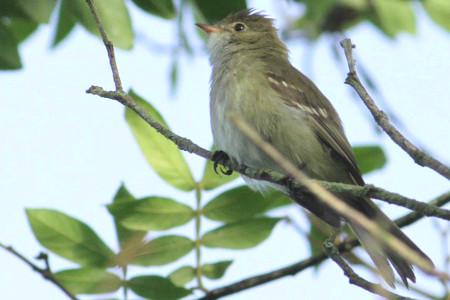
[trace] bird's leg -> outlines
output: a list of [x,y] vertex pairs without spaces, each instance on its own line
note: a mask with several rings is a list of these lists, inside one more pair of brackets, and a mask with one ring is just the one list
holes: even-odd
[[220,174],[217,170],[219,164],[222,165],[219,169],[221,173],[228,176],[232,174],[233,170],[229,168],[224,166],[228,164],[232,161],[231,160],[229,156],[226,152],[222,151],[215,151],[212,156],[212,161],[214,162],[213,167],[214,170],[216,174]]

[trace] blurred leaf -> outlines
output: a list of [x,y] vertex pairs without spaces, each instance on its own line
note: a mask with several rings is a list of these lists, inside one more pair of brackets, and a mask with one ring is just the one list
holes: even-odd
[[16,0],[18,5],[22,8],[23,11],[37,23],[47,23],[56,4],[56,0],[32,0],[34,1],[26,0]]
[[322,246],[324,241],[330,236],[332,232],[332,228],[327,224],[315,216],[308,213],[307,216],[310,222],[310,230],[308,234],[309,245],[310,247],[311,255],[315,255],[323,252]]
[[52,47],[56,46],[67,37],[76,25],[76,19],[72,14],[70,9],[71,9],[69,2],[67,2],[71,0],[62,0],[60,6],[59,5],[58,17],[54,35],[52,43]]
[[98,294],[111,293],[117,291],[122,285],[122,280],[116,275],[102,269],[82,268],[77,269],[72,269],[60,271],[54,274],[55,278],[67,289],[74,294]]
[[180,268],[179,268],[171,273],[169,276],[170,280],[177,286],[183,287],[184,286],[195,278],[195,270],[193,267],[189,266],[184,266]]
[[128,281],[128,287],[135,293],[139,296],[155,300],[168,300],[179,299],[193,293],[189,290],[184,288],[178,287],[171,282],[171,280],[158,276],[139,276],[132,278]]
[[246,186],[241,186],[227,191],[219,195],[209,202],[202,210],[204,215],[209,219],[224,222],[234,222],[239,220],[248,219],[256,215],[264,213],[267,209],[269,202],[262,194],[253,191]]
[[[134,230],[126,228],[121,224],[119,219],[113,216],[117,235],[119,243],[121,249],[133,247],[137,244],[140,244],[143,240],[147,233],[147,231],[138,230]],[[121,185],[114,196],[113,203],[127,203],[131,202],[136,201],[135,197],[128,191],[124,184]]]
[[137,6],[151,14],[159,16],[163,18],[170,19],[175,18],[176,14],[175,6],[174,5],[172,0],[133,0],[133,1]]
[[266,195],[264,195],[265,197],[268,201],[268,205],[266,209],[266,211],[268,211],[279,208],[285,206],[290,205],[294,203],[289,197],[278,191],[275,191],[275,190],[270,192]]
[[[200,183],[201,188],[204,190],[211,190],[230,182],[234,180],[240,176],[237,172],[233,172],[232,174],[228,176],[220,173],[219,171],[219,174],[215,173],[213,168],[214,162],[210,161],[212,160],[207,160],[205,166],[203,174],[203,177]],[[213,146],[210,150],[214,153],[215,149]]]
[[5,26],[0,22],[0,69],[5,70],[9,70],[20,69],[22,66],[18,49],[18,45],[16,40],[12,32]]
[[178,71],[179,67],[178,62],[178,55],[176,52],[172,57],[172,61],[170,67],[170,91],[171,95],[173,95],[177,92],[176,91],[178,80]]
[[421,2],[425,10],[434,22],[442,27],[448,31],[450,31],[450,0],[423,0],[419,2]]
[[0,17],[17,17],[25,19],[29,19],[30,17],[23,10],[18,0],[1,0],[0,3]]
[[113,253],[109,248],[88,225],[63,213],[54,210],[44,209],[26,209],[27,216],[34,234],[41,244],[52,252],[77,263],[83,266],[87,266],[104,267],[110,265],[111,260]]
[[115,203],[108,205],[108,209],[113,216],[124,226],[129,229],[140,230],[164,230],[185,224],[193,218],[194,212],[189,206],[179,203],[169,198],[157,197],[148,197],[139,200],[123,203]]
[[[195,182],[189,168],[180,151],[175,144],[167,139],[150,126],[135,113],[129,109],[126,109],[125,116],[126,120],[139,144],[142,151],[146,159],[160,177],[173,186],[181,190],[190,191],[195,188]],[[139,105],[144,108],[149,115],[163,126],[168,127],[166,123],[158,111],[141,97],[132,91],[129,93]]]
[[365,146],[357,146],[353,147],[353,151],[355,155],[358,165],[362,173],[366,174],[379,169],[383,168],[387,162],[386,156],[383,150],[380,146],[374,145],[367,145]]
[[[124,49],[131,49],[133,46],[134,36],[131,21],[128,10],[125,4],[124,0],[95,0],[95,7],[98,15],[109,38],[115,46]],[[68,2],[70,6],[70,9],[77,20],[90,32],[98,36],[99,36],[99,32],[95,23],[95,21],[87,5],[85,0],[62,0]]]
[[9,26],[10,30],[14,36],[16,42],[19,44],[29,36],[37,29],[38,25],[37,23],[31,20],[27,20],[22,18],[13,18],[9,19]]
[[416,31],[416,22],[414,12],[412,8],[412,2],[403,0],[378,0],[372,2],[376,15],[374,22],[386,35],[390,37],[394,37],[400,32],[408,32],[414,34]]
[[194,2],[201,13],[208,23],[212,24],[222,19],[228,15],[239,11],[247,8],[246,1],[244,0],[217,0],[213,1],[209,0],[194,0]]
[[208,264],[204,264],[202,267],[202,274],[208,278],[211,279],[218,279],[223,277],[226,271],[233,261],[229,260],[225,261],[221,261],[216,263]]
[[132,262],[132,264],[146,266],[155,266],[164,265],[173,262],[186,255],[194,248],[194,242],[188,238],[181,236],[171,235],[166,236],[162,236],[152,240],[143,246],[138,253],[136,257]]
[[281,219],[277,218],[268,218],[265,217],[261,218],[254,218],[249,220],[228,224],[206,233],[202,239],[202,243],[207,247],[216,248],[239,249],[251,248],[256,246],[265,240],[270,234],[275,225]]

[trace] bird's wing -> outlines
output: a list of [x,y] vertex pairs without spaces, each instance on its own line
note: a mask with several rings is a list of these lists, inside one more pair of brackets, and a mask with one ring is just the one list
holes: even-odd
[[[337,155],[340,159],[344,161],[349,173],[353,179],[354,183],[362,185],[364,184],[362,177],[350,145],[346,137],[340,120],[337,113],[328,100],[314,84],[314,83],[299,71],[292,67],[288,76],[269,71],[266,75],[269,83],[273,89],[277,92],[287,105],[300,110],[310,117],[311,123],[319,139],[330,148],[333,154]],[[284,78],[291,78],[289,81]]]

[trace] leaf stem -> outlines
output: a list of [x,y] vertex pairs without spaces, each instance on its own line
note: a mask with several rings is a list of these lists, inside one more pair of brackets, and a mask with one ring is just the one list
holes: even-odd
[[201,187],[199,182],[196,182],[195,190],[196,202],[195,228],[195,248],[196,260],[195,267],[196,265],[195,271],[197,280],[198,288],[205,292],[209,291],[204,287],[202,279],[201,256],[201,239],[200,241],[201,235],[201,214],[202,216],[201,207]]

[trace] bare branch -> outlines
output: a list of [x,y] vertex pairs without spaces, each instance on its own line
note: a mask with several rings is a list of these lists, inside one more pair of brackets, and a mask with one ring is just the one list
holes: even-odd
[[55,285],[69,297],[69,299],[78,300],[78,298],[65,288],[54,276],[50,269],[47,255],[42,253],[36,258],[44,260],[45,264],[45,268],[41,268],[32,262],[24,256],[15,250],[13,247],[4,245],[5,244],[0,243],[0,248],[1,248],[15,256],[32,268],[32,270],[38,273],[45,279],[51,282]]
[[374,101],[360,81],[355,67],[356,63],[353,57],[352,49],[355,47],[352,43],[350,39],[345,39],[340,43],[344,50],[347,61],[349,70],[345,83],[353,87],[369,110],[377,123],[388,135],[391,139],[405,151],[419,165],[428,167],[450,180],[450,168],[444,164],[423,151],[416,146],[411,142],[394,127],[389,120],[388,116],[381,110],[376,105]]

